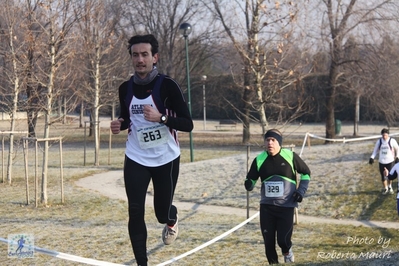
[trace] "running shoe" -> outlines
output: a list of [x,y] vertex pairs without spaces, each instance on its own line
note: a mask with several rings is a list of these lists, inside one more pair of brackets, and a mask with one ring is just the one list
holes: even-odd
[[386,195],[388,193],[388,189],[383,189],[382,191],[382,195]]
[[169,245],[173,243],[177,237],[178,235],[178,217],[176,218],[176,222],[171,228],[170,226],[166,224],[162,232],[162,239],[165,245]]
[[394,194],[394,192],[392,188],[390,186],[389,190],[389,194]]
[[285,254],[283,254],[284,256],[284,262],[287,263],[293,263],[294,261],[294,254],[292,250],[292,248],[290,248],[289,252]]

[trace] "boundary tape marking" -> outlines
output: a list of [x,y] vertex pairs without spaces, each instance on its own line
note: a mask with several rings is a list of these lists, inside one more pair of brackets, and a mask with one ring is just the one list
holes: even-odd
[[[67,260],[77,262],[98,266],[124,266],[124,264],[119,264],[91,259],[77,256],[55,251],[50,250],[34,246],[34,251],[58,258]],[[167,265],[187,256],[208,246],[225,237],[243,226],[255,218],[259,215],[259,211],[252,216],[238,225],[215,238],[189,251],[171,259],[162,263],[156,266],[162,266]],[[0,237],[0,242],[10,243],[11,241]]]
[[[347,139],[345,137],[340,139],[331,139],[323,137],[318,136],[307,132],[305,135],[302,146],[299,156],[301,157],[304,149],[305,147],[306,141],[308,137],[312,137],[317,139],[330,141],[333,142],[341,142],[344,144],[348,142],[352,142],[362,140],[368,140],[381,138],[381,135],[375,135],[364,137],[353,138]],[[393,136],[399,135],[399,133],[393,133],[389,134],[390,137]]]
[[157,265],[158,266],[163,266],[169,264],[187,256],[195,252],[200,250],[205,247],[206,247],[215,242],[221,239],[235,231],[243,226],[255,218],[259,215],[259,211],[252,216],[238,225],[215,238],[191,250],[178,256],[171,259],[162,263]]
[[[121,266],[124,264],[117,264],[109,262],[101,261],[93,259],[90,259],[73,255],[68,254],[50,250],[34,246],[34,250],[40,253],[58,258],[76,262],[84,263],[86,264],[100,266]],[[12,242],[8,240],[0,237],[0,241],[7,243],[8,243]]]

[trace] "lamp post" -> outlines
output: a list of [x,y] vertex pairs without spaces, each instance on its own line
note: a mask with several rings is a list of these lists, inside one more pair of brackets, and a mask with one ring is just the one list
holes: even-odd
[[[189,65],[188,46],[188,35],[192,32],[192,28],[190,24],[185,22],[180,25],[179,30],[185,40],[186,61],[186,71],[187,79],[188,99],[188,106],[190,114],[191,115],[192,115],[191,106],[191,102],[190,81]],[[190,130],[189,134],[190,146],[190,161],[192,162],[194,161],[193,146],[192,133]]]
[[203,75],[201,79],[202,79],[203,83],[203,120],[204,118],[203,125],[203,129],[206,130],[206,98],[205,87],[205,83],[207,79],[207,76],[205,75]]

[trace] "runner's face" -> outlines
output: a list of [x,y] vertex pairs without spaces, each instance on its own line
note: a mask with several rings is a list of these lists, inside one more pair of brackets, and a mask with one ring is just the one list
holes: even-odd
[[382,135],[383,139],[386,140],[389,138],[389,134],[385,133],[383,134]]
[[157,62],[158,58],[158,54],[152,55],[151,48],[151,44],[147,43],[137,43],[139,44],[134,44],[131,48],[133,65],[135,72],[139,77],[143,79],[144,78],[152,71],[153,67],[153,65]]
[[281,148],[279,143],[276,139],[272,137],[269,137],[265,139],[264,144],[265,142],[266,149],[269,153],[269,154],[273,156],[277,154],[280,150],[280,148]]

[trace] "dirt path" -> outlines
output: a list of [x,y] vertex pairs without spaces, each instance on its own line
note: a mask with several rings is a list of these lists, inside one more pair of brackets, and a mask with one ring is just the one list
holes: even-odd
[[[79,180],[74,183],[78,186],[90,190],[96,191],[107,197],[114,199],[127,200],[125,192],[122,174],[122,171],[110,171],[108,172],[96,174]],[[363,220],[363,221],[344,219],[333,219],[329,218],[299,215],[299,223],[306,222],[306,223],[331,224],[349,225],[371,227],[390,228],[399,229],[399,223],[393,222],[369,221]],[[182,202],[174,202],[178,209],[212,213],[216,214],[235,215],[246,217],[247,213],[246,209],[209,205],[196,203]],[[153,197],[148,194],[146,200],[146,204],[152,206]],[[250,217],[257,212],[253,210],[250,210],[249,215]]]

